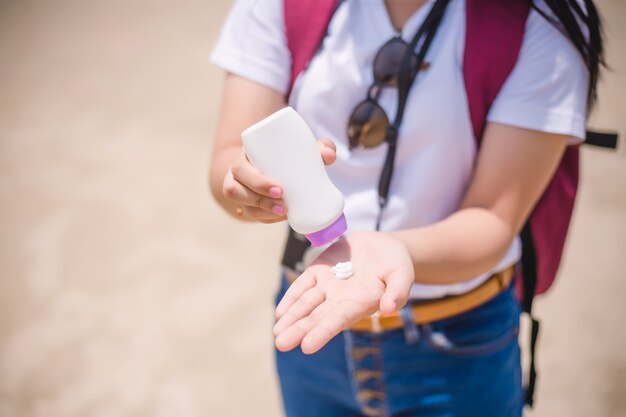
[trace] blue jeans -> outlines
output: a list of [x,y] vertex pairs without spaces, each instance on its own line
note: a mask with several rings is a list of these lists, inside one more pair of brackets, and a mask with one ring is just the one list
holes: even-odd
[[[523,391],[521,383],[520,351],[517,339],[520,309],[511,287],[487,303],[461,315],[424,325],[417,325],[411,320],[409,308],[400,310],[405,324],[403,329],[390,330],[377,334],[347,330],[334,337],[324,348],[312,355],[304,355],[299,348],[286,352],[276,351],[276,363],[281,386],[284,409],[287,417],[360,417],[364,416],[391,417],[521,417],[523,404]],[[276,296],[276,303],[281,299],[288,285],[283,277],[281,288]]]

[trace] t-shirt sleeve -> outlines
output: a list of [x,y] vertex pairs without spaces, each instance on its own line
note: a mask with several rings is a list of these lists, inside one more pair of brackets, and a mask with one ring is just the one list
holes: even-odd
[[236,0],[229,13],[216,44],[210,56],[210,61],[217,66],[227,71],[262,84],[279,92],[285,94],[288,88],[291,60],[289,51],[287,47],[284,26],[282,0]]
[[589,75],[583,59],[568,38],[534,10],[529,15],[523,44],[516,65],[497,96],[488,115],[487,121],[494,122],[551,133],[569,135],[573,144],[583,141],[585,137],[588,81]]

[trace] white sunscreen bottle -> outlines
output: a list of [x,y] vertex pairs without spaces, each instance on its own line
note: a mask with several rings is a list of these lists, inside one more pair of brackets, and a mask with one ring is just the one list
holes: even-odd
[[278,181],[283,188],[283,197],[288,207],[288,222],[295,231],[305,235],[313,246],[321,246],[339,237],[346,231],[347,225],[343,212],[344,200],[340,191],[333,185],[328,176],[314,135],[302,117],[292,107],[285,107],[242,132],[242,140],[246,154],[251,163],[263,173]]

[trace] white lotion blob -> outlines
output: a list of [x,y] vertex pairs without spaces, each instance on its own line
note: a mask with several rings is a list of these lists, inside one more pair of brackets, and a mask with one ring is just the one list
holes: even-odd
[[334,267],[331,267],[332,272],[334,273],[336,278],[342,280],[351,277],[354,273],[353,263],[349,262],[341,262],[337,263]]

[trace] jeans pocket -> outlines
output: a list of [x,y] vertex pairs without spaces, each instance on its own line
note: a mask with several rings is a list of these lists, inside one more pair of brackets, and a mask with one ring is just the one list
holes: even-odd
[[511,289],[509,289],[488,302],[474,309],[462,314],[424,326],[424,337],[431,348],[441,353],[458,356],[478,356],[491,354],[504,348],[517,338],[519,331],[519,306]]

